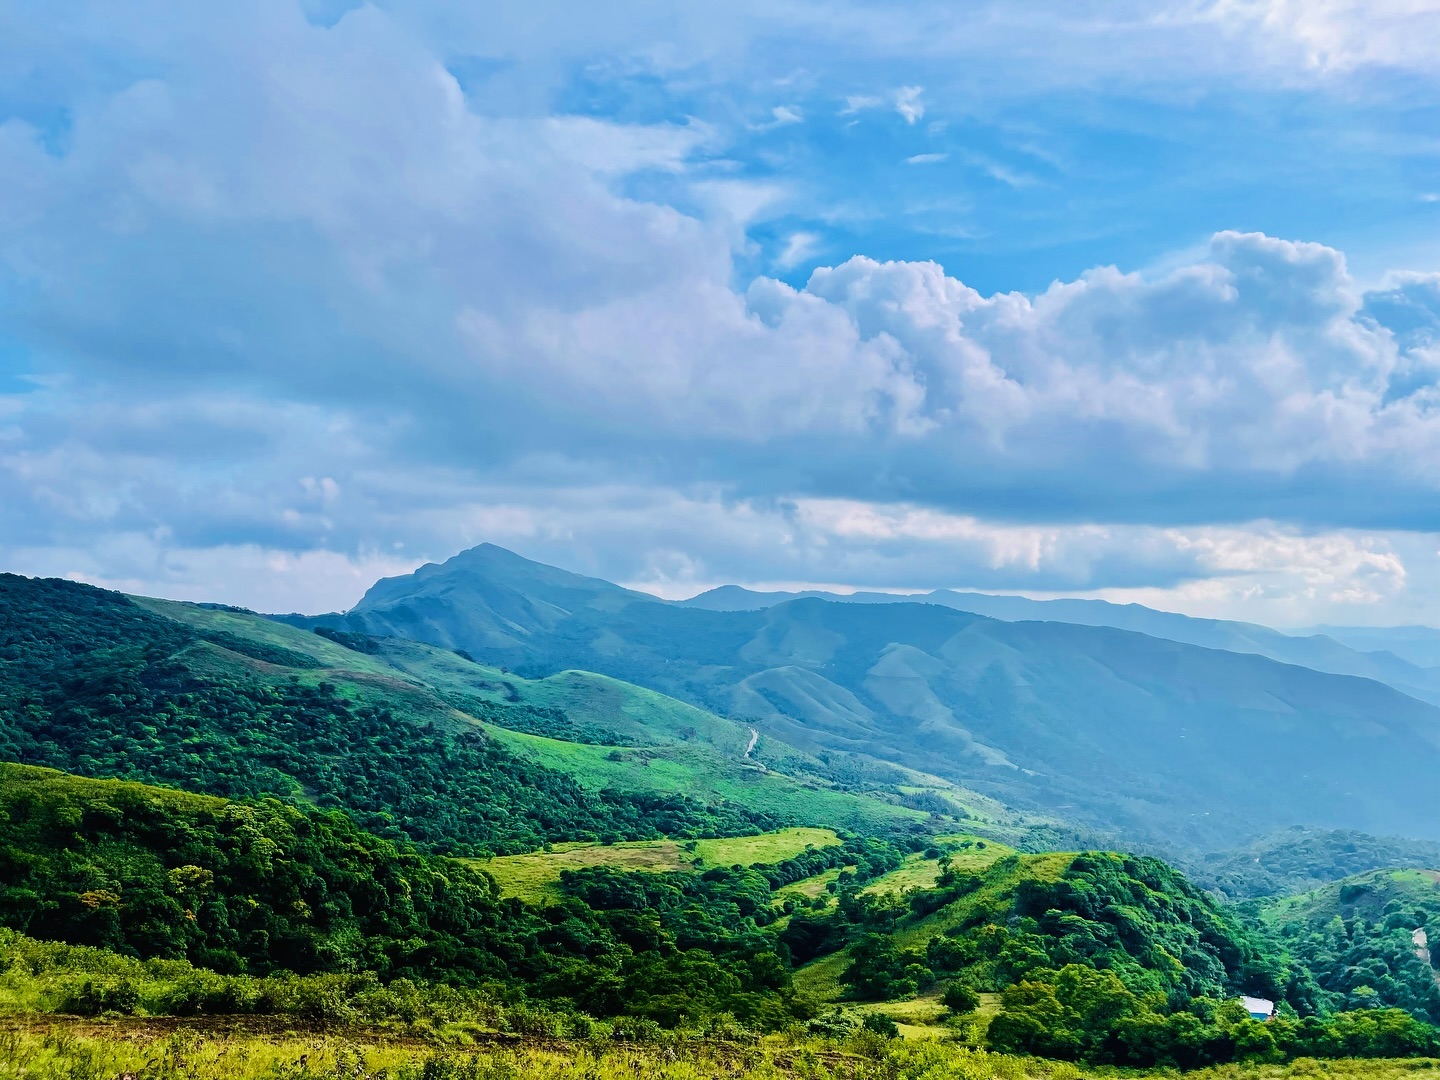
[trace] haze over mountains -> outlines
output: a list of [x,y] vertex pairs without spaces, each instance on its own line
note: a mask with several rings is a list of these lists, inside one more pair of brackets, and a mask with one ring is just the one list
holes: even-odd
[[681,602],[686,605],[711,610],[757,610],[801,598],[819,598],[836,602],[863,603],[933,603],[1006,621],[1050,621],[1125,629],[1156,637],[1228,651],[1258,654],[1321,671],[1378,679],[1432,703],[1440,703],[1440,630],[1424,627],[1373,628],[1321,627],[1291,635],[1254,623],[1198,618],[1132,604],[1120,605],[1101,600],[1079,599],[1034,600],[1026,597],[940,590],[912,595],[871,592],[844,594],[825,592],[757,592],[736,586],[722,586]]
[[1440,839],[1440,708],[1407,693],[1435,697],[1435,672],[1388,654],[1361,653],[1324,637],[1293,638],[1259,626],[1192,619],[1142,608],[945,593],[923,598],[764,597],[726,589],[679,604],[537,563],[484,544],[446,562],[377,583],[350,613],[316,617],[284,616],[292,624],[417,639],[533,676],[580,668],[627,680],[755,726],[762,734],[758,757],[775,741],[812,754],[845,751],[938,774],[1020,808],[1102,832],[1190,850],[1219,847],[1295,823]]

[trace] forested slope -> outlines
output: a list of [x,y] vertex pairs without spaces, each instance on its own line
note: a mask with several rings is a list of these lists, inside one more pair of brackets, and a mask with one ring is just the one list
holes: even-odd
[[[743,803],[636,787],[623,791],[583,784],[572,775],[507,748],[439,692],[365,652],[245,615],[216,619],[195,608],[189,622],[176,621],[117,594],[70,582],[0,575],[0,759],[48,766],[99,777],[115,776],[233,797],[280,794],[351,812],[368,830],[442,850],[471,854],[528,850],[551,840],[638,839],[755,832],[803,817],[803,790],[794,784],[796,813],[781,799],[779,812],[750,810]],[[501,702],[480,702],[486,719],[565,724],[564,712]],[[900,822],[924,817],[897,806],[855,800],[868,814]]]

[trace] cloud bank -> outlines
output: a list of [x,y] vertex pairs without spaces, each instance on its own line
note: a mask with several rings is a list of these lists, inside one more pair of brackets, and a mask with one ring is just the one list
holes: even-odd
[[[0,131],[0,549],[6,567],[268,607],[344,607],[372,578],[486,539],[579,568],[680,593],[724,580],[1057,591],[1155,590],[1219,612],[1269,609],[1297,623],[1370,608],[1424,620],[1440,522],[1440,275],[1397,273],[1375,287],[1356,282],[1338,249],[1259,233],[1224,231],[1153,268],[1098,267],[1037,292],[982,294],[935,262],[838,257],[796,282],[748,271],[749,227],[794,193],[734,175],[723,128],[699,118],[654,122],[528,108],[515,80],[473,78],[427,34],[425,19],[364,5],[325,21],[270,1],[244,14],[194,10],[159,22],[96,10],[26,49],[89,56],[65,91],[9,78],[3,94],[60,100],[59,113],[12,108]],[[925,117],[932,91],[900,82],[873,96],[908,128]],[[1216,9],[1205,18],[1248,18],[1307,41],[1320,31],[1304,18]],[[825,248],[818,234],[795,230],[776,262],[783,270]],[[724,63],[723,56],[649,57],[650,69]],[[786,130],[806,123],[800,108],[774,105],[769,114]],[[498,20],[520,50],[524,19],[510,11]]]

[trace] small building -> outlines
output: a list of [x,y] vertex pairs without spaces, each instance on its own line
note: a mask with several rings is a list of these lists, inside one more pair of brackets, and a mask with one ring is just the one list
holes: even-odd
[[1274,1002],[1266,999],[1248,996],[1241,996],[1241,1001],[1250,1017],[1257,1020],[1268,1021],[1274,1016],[1275,1008]]

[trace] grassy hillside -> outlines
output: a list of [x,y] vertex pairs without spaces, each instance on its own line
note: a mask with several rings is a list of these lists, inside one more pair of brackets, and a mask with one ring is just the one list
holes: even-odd
[[243,612],[131,598],[73,583],[0,575],[0,758],[99,776],[111,775],[228,796],[280,795],[351,812],[371,831],[446,851],[475,855],[532,850],[546,843],[748,834],[791,823],[886,828],[921,823],[928,814],[905,806],[898,790],[869,795],[816,777],[790,779],[745,758],[748,729],[654,693],[583,672],[531,683],[427,646],[311,633]]
[[[569,670],[531,680],[433,646],[399,638],[376,638],[367,642],[374,655],[435,689],[458,710],[494,726],[494,737],[554,768],[574,774],[591,786],[699,792],[775,813],[793,809],[807,820],[863,829],[923,820],[933,810],[997,828],[1020,828],[1043,821],[1014,814],[995,801],[937,776],[844,752],[807,753],[741,721],[728,719],[651,690],[589,671]],[[877,793],[883,798],[858,802],[847,795]]]
[[[1259,832],[1294,824],[1440,839],[1440,710],[1377,682],[1116,629],[1055,622],[1002,622],[934,603],[855,604],[804,598],[761,610],[721,611],[664,603],[488,548],[391,582],[347,615],[300,621],[307,625],[397,635],[468,650],[483,661],[542,678],[573,669],[598,671],[739,720],[812,760],[838,755],[932,773],[1022,812],[1172,852],[1199,853],[1250,840]],[[943,805],[944,794],[931,792],[911,800],[920,809]],[[508,617],[514,625],[503,634],[492,631]]]
[[[1095,853],[1025,855],[972,847],[945,859],[932,885],[900,897],[882,878],[857,895],[865,904],[841,904],[832,921],[849,932],[831,939],[849,941],[844,950],[800,969],[796,985],[825,998],[902,999],[957,976],[975,990],[994,992],[1019,983],[1032,971],[1078,963],[1114,973],[1135,993],[1160,993],[1175,1005],[1199,996],[1217,996],[1248,983],[1253,990],[1277,991],[1278,968],[1266,966],[1254,941],[1181,876],[1155,860]],[[918,874],[924,863],[908,863],[889,879]]]
[[[704,872],[626,874],[600,865],[564,871],[542,908],[506,900],[489,874],[450,859],[415,852],[359,830],[345,814],[304,809],[272,801],[240,803],[126,782],[93,780],[25,766],[0,765],[0,928],[96,950],[56,957],[32,942],[4,939],[21,961],[0,966],[26,975],[10,993],[50,993],[25,981],[45,967],[80,969],[88,981],[51,989],[83,1011],[133,1012],[143,1000],[183,1000],[191,1012],[278,1011],[285,987],[253,982],[286,971],[322,978],[290,993],[350,996],[399,979],[504,990],[513,999],[541,1001],[550,1009],[642,1017],[671,1026],[726,1012],[767,1028],[806,1012],[789,991],[789,969],[762,929],[776,921],[775,889],[836,864],[859,864],[874,876],[898,865],[902,853],[881,841],[856,839],[840,846],[829,832],[791,832],[711,844],[713,857],[773,859],[747,868],[719,864]],[[133,960],[187,962],[210,973],[167,967],[137,969]],[[322,977],[364,973],[366,979],[325,983]]]
[[[753,1045],[720,1038],[638,1044],[632,1040],[590,1039],[581,1050],[541,1038],[502,1039],[502,1045],[445,1046],[438,1041],[398,1040],[362,1030],[347,1034],[324,1031],[263,1036],[242,1031],[220,1034],[113,1023],[67,1031],[32,1029],[12,1035],[0,1050],[0,1067],[8,1075],[34,1077],[108,1077],[182,1074],[191,1080],[266,1080],[279,1076],[308,1080],[346,1076],[385,1077],[389,1080],[489,1080],[496,1077],[524,1077],[528,1080],[656,1080],[676,1076],[691,1080],[827,1080],[838,1077],[884,1076],[904,1080],[941,1076],[965,1080],[1085,1080],[1115,1077],[1110,1068],[1091,1069],[1066,1062],[988,1053],[953,1044],[881,1039],[866,1031],[839,1042],[814,1039]],[[1440,1060],[1414,1059],[1394,1060],[1358,1059],[1318,1062],[1311,1058],[1287,1064],[1246,1063],[1205,1068],[1185,1074],[1192,1080],[1407,1080],[1440,1069]],[[1173,1069],[1126,1073],[1130,1076],[1174,1077]]]

